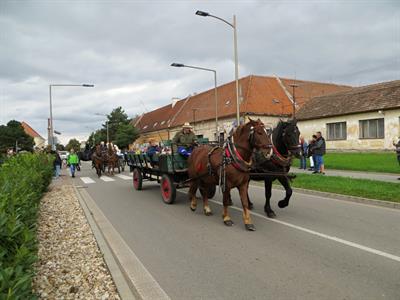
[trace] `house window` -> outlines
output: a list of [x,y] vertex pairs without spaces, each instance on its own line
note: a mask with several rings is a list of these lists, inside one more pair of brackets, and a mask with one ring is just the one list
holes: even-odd
[[380,119],[360,120],[359,123],[359,135],[360,139],[380,139],[384,138],[384,120],[385,119],[381,118]]
[[347,129],[346,122],[339,122],[335,123],[328,123],[327,126],[327,140],[346,140],[347,138]]

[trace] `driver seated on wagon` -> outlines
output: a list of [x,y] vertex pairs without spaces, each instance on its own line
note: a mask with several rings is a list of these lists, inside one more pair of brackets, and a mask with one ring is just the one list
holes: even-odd
[[197,139],[196,135],[192,132],[193,127],[187,122],[186,121],[182,127],[182,130],[176,133],[172,141],[172,142],[177,148],[177,152],[181,155],[185,157],[189,157],[193,149],[194,145],[198,144],[197,143]]

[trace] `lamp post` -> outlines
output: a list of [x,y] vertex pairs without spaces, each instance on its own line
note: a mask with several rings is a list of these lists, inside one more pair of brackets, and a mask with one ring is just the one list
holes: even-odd
[[233,22],[231,23],[219,17],[210,14],[210,13],[198,10],[195,14],[199,16],[206,17],[211,17],[219,20],[225,23],[234,29],[234,51],[235,73],[236,95],[236,103],[237,107],[236,110],[237,126],[239,126],[240,122],[239,96],[238,69],[238,60],[237,39],[237,30],[236,17],[237,16],[233,15]]
[[94,85],[92,84],[50,84],[49,87],[49,92],[50,112],[50,121],[48,135],[49,144],[51,145],[51,149],[55,151],[54,138],[53,120],[52,109],[52,87],[94,87]]
[[176,67],[183,67],[195,69],[212,72],[214,73],[214,87],[215,107],[215,123],[216,129],[215,127],[216,133],[216,138],[218,141],[219,135],[218,115],[218,105],[217,86],[217,74],[216,70],[200,67],[187,65],[179,63],[172,63],[171,66]]

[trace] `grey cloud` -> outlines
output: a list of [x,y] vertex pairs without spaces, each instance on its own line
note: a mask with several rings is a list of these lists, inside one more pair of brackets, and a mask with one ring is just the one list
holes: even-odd
[[199,92],[213,87],[212,74],[181,68],[171,68],[170,64],[174,61],[217,69],[219,85],[234,79],[232,29],[218,20],[194,16],[197,9],[211,12],[230,21],[233,14],[237,14],[240,74],[278,75],[308,80],[325,81],[354,85],[366,84],[399,78],[400,28],[399,4],[395,1],[321,1],[317,2],[295,1],[162,1],[91,1],[67,2],[29,1],[19,2],[2,0],[0,6],[0,122],[4,123],[11,118],[24,119],[42,134],[46,133],[48,110],[48,83],[95,83],[95,89],[55,89],[54,94],[54,109],[55,121],[63,137],[88,134],[87,126],[101,125],[101,117],[92,116],[94,112],[108,113],[120,104],[131,116],[169,103],[172,97],[184,97],[193,92]]

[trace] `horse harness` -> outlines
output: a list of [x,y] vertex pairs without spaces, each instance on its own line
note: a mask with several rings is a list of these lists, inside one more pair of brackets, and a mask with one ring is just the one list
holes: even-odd
[[[237,149],[238,148],[248,152],[250,150],[235,144],[232,140],[233,136],[231,135],[226,140],[223,147],[222,159],[222,163],[217,166],[219,173],[219,186],[222,192],[224,192],[226,187],[226,174],[225,167],[231,164],[239,171],[245,173],[250,173],[252,165],[252,160],[248,161],[244,160]],[[263,149],[269,149],[268,154],[263,156],[268,160],[271,160],[275,164],[282,167],[288,167],[291,163],[291,157],[286,157],[279,152],[273,142],[272,131],[262,125],[266,135],[270,138],[271,144],[263,145]],[[207,167],[209,176],[218,175],[212,170],[210,157],[215,151],[221,148],[218,146],[211,149],[208,154],[208,162]],[[255,148],[254,141],[255,128],[251,126],[248,139],[250,144],[253,149],[252,154]],[[275,174],[281,176],[280,172]],[[287,175],[286,172],[282,175]]]

